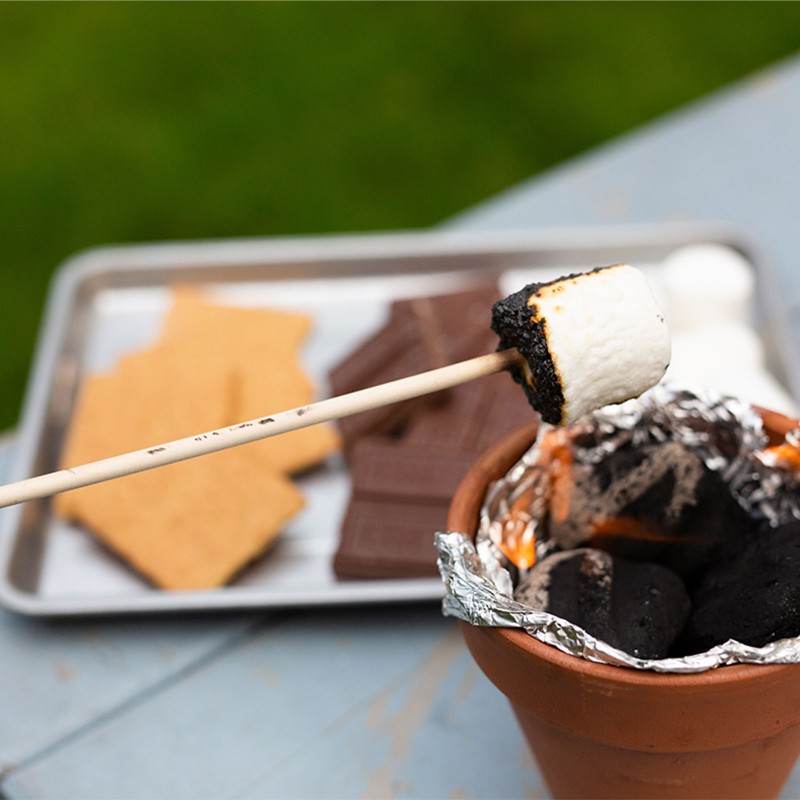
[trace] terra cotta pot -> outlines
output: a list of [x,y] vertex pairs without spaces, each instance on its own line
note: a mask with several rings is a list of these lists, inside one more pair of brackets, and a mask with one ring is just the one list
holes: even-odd
[[[477,664],[509,700],[550,791],[556,798],[765,798],[778,796],[800,752],[800,665],[731,665],[695,674],[666,674],[600,664],[561,652],[518,629],[481,627],[461,622],[462,633]],[[530,427],[510,436],[476,462],[462,482],[451,503],[447,529],[474,536],[487,483],[501,477],[531,444],[536,430]],[[769,431],[780,439],[797,422],[772,412],[761,412]]]

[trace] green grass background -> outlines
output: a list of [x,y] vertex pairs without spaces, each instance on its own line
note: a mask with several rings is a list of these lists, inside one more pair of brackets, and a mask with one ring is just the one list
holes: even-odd
[[0,430],[16,423],[49,279],[59,263],[77,250],[100,244],[155,240],[400,229],[429,226],[529,176],[796,51],[800,41],[800,3],[247,3],[0,3],[0,271],[4,301],[0,322]]

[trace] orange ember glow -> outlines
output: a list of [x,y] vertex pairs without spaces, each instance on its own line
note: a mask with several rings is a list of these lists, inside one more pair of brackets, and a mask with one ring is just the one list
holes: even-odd
[[652,520],[642,520],[631,517],[619,516],[620,517],[597,518],[590,524],[590,538],[622,538],[653,542],[673,542],[680,541],[682,537],[674,536],[667,533]]
[[550,513],[554,520],[563,523],[568,517],[573,485],[572,474],[573,457],[571,444],[568,434],[562,429],[555,429],[544,436],[541,445],[541,462],[548,465],[550,476]]
[[786,468],[796,470],[800,470],[800,449],[789,443],[782,443],[782,444],[768,448],[761,452],[761,459],[766,465]]
[[[546,465],[549,481],[549,511],[551,516],[562,522],[567,519],[572,491],[572,451],[570,437],[563,429],[555,429],[546,433],[541,439],[539,464]],[[514,564],[521,569],[528,569],[536,563],[535,545],[536,540],[531,512],[537,490],[529,488],[516,499],[502,523],[501,539],[498,545],[503,554]]]
[[521,569],[528,569],[536,562],[535,547],[535,538],[530,511],[534,495],[533,489],[528,489],[519,496],[513,504],[502,524],[501,540],[498,545],[503,554],[514,564]]

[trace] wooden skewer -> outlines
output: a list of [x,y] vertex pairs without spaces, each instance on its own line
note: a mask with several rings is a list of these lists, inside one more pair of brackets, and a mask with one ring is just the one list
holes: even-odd
[[525,360],[515,348],[489,354],[401,379],[216,430],[180,439],[12,483],[0,487],[0,508],[109,480],[266,438],[442,390],[501,371]]

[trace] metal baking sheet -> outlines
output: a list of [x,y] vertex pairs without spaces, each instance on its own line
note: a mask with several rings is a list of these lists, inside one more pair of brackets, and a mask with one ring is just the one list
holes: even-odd
[[[660,226],[479,234],[441,232],[155,244],[96,249],[79,255],[61,266],[51,288],[24,409],[10,481],[54,470],[81,374],[110,366],[122,353],[152,342],[169,301],[169,287],[177,283],[204,285],[219,301],[236,305],[282,307],[313,313],[315,325],[304,352],[305,365],[325,392],[327,370],[381,324],[392,299],[461,289],[494,275],[508,292],[532,280],[541,280],[603,264],[627,261],[656,274],[662,258],[683,244],[707,242],[726,244],[744,252],[758,272],[757,324],[770,353],[773,372],[798,397],[800,372],[787,342],[787,324],[756,255],[734,230],[710,226]],[[308,505],[286,528],[276,547],[227,587],[208,591],[164,591],[152,587],[80,529],[55,518],[46,499],[3,510],[0,545],[0,601],[13,611],[40,616],[187,611],[436,600],[443,595],[439,579],[337,581],[330,565],[349,492],[347,467],[340,456],[300,480]]]

